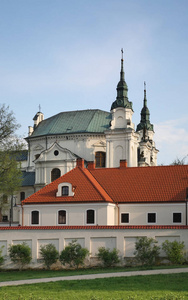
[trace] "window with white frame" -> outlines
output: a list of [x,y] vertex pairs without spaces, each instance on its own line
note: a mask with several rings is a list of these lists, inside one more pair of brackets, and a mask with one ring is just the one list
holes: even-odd
[[173,213],[173,223],[181,223],[182,221],[182,214],[180,213]]
[[91,209],[89,209],[88,211],[87,209],[86,216],[86,223],[89,224],[94,224],[95,222],[95,211]]
[[129,213],[122,213],[121,216],[121,223],[129,223]]
[[38,225],[39,223],[39,211],[32,211],[31,214],[31,224],[34,225]]
[[62,186],[62,196],[68,196],[69,194],[69,186]]
[[65,210],[62,210],[58,211],[58,224],[66,224],[66,211]]
[[147,222],[150,223],[156,223],[156,213],[148,213],[147,218]]

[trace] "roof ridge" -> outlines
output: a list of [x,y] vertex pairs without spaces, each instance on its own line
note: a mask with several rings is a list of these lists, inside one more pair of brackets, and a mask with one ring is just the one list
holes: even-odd
[[[85,168],[83,169],[80,168],[80,169],[87,178],[97,191],[102,197],[105,201],[107,201],[114,202],[112,198],[109,195],[104,189],[101,185],[89,171],[89,170]],[[99,189],[99,185],[100,187],[101,188],[103,192],[102,193]],[[89,176],[87,175],[89,174]],[[87,173],[88,171],[88,174]],[[110,199],[107,199],[108,198]]]

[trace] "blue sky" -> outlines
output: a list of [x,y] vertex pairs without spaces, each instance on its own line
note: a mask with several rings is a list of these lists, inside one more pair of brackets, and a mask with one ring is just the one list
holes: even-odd
[[4,0],[0,0],[0,102],[9,105],[21,127],[18,132],[19,135],[26,137],[28,132],[28,126],[33,124],[33,118],[40,104],[43,113],[46,118],[63,111],[97,108],[103,110],[109,111],[112,103],[116,97],[116,87],[119,80],[121,48],[124,48],[124,60],[125,78],[129,89],[128,95],[134,109],[133,122],[137,125],[140,120],[140,113],[143,103],[143,97],[144,81],[146,81],[148,106],[150,111],[150,120],[154,125],[156,146],[160,151],[158,155],[158,164],[169,164],[177,157],[181,159],[188,155],[188,103],[187,99],[188,77],[188,0],[128,0]]

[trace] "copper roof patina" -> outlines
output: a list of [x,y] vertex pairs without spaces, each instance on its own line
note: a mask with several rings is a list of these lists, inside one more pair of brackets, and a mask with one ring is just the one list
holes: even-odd
[[78,111],[62,112],[56,115],[42,121],[39,124],[29,138],[48,135],[66,134],[81,133],[102,133],[110,127],[111,116],[109,112],[104,111],[96,109],[97,110],[82,110]]

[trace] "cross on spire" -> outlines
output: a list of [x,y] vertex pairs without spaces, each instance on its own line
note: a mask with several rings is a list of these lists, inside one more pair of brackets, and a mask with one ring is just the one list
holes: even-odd
[[41,112],[41,105],[39,103],[39,112]]

